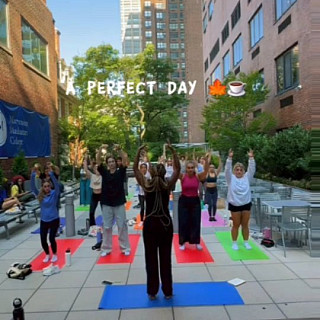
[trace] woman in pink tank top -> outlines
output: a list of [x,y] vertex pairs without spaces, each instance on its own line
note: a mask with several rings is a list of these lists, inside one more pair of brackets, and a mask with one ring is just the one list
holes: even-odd
[[185,243],[195,244],[198,250],[202,250],[202,246],[200,244],[201,222],[201,206],[199,194],[199,182],[204,181],[207,175],[211,157],[209,153],[205,159],[204,171],[197,174],[195,170],[195,166],[194,162],[190,161],[187,162],[186,170],[186,174],[180,174],[182,192],[179,199],[178,208],[179,230],[179,238],[180,250],[185,250]]

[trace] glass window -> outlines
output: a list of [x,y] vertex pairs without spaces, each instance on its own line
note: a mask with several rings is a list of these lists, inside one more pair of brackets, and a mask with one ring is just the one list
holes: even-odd
[[250,26],[251,42],[251,47],[255,46],[255,44],[259,42],[259,40],[263,37],[264,33],[263,24],[263,11],[262,6],[261,8],[255,15],[250,22]]
[[180,23],[180,29],[184,29],[184,23]]
[[164,39],[166,37],[166,33],[162,32],[157,32],[157,39]]
[[179,49],[179,43],[170,43],[170,49]]
[[178,8],[178,4],[169,4],[169,9],[172,10],[177,10]]
[[228,20],[222,31],[222,44],[225,42],[229,35],[229,23]]
[[177,52],[172,52],[170,55],[171,59],[178,59],[179,57],[179,53]]
[[157,29],[165,29],[165,23],[160,23],[158,22],[156,26],[157,26]]
[[184,131],[184,138],[188,138],[188,131]]
[[146,41],[145,44],[145,46],[149,46],[147,45],[152,44],[152,41]]
[[152,25],[152,24],[151,20],[146,20],[145,22],[145,26],[146,28],[150,28]]
[[243,52],[242,43],[242,36],[239,36],[235,42],[233,44],[233,65],[235,66],[242,60],[243,56],[242,50]]
[[183,117],[186,118],[187,116],[187,111],[183,111]]
[[8,28],[7,23],[8,19],[7,14],[7,4],[4,0],[0,0],[0,44],[5,46],[8,47]]
[[160,49],[166,49],[166,43],[164,42],[158,42],[157,44],[157,48]]
[[145,31],[145,37],[147,38],[151,38],[152,36],[152,31]]
[[178,19],[178,13],[170,13],[170,20],[173,19]]
[[45,74],[48,74],[47,61],[47,43],[43,40],[40,37],[25,21],[22,21],[22,51],[23,59],[27,62],[31,64],[40,71]]
[[208,88],[209,84],[210,86],[209,79],[208,77],[205,81],[205,97],[207,97],[209,93],[209,86]]
[[165,9],[165,4],[163,3],[156,3],[156,9]]
[[181,49],[184,49],[185,47],[185,46],[184,42],[181,42],[180,45]]
[[241,16],[241,12],[240,1],[239,1],[234,10],[232,13],[231,17],[231,21],[232,29],[233,29],[235,25],[236,25],[239,20]]
[[173,30],[178,29],[178,24],[176,23],[172,24],[174,23],[170,23],[169,25],[169,29]]
[[299,82],[299,49],[297,45],[290,49],[286,52],[276,59],[277,83],[277,89],[278,93],[279,93],[297,85]]
[[151,1],[145,1],[144,4],[145,7],[151,7]]
[[163,12],[157,12],[156,14],[156,18],[159,19],[164,19],[165,17],[165,13]]
[[147,10],[144,12],[144,16],[147,17],[151,17],[151,11]]
[[207,28],[208,22],[208,17],[206,13],[203,19],[203,32],[205,33]]
[[214,4],[212,0],[211,0],[208,6],[209,18],[209,20],[211,20],[214,10]]
[[185,63],[181,63],[181,69],[185,69],[186,64]]
[[183,127],[186,128],[188,127],[188,122],[186,121],[183,122]]
[[162,58],[166,58],[167,57],[167,53],[165,52],[158,52],[157,55],[157,57],[161,59]]
[[216,68],[214,70],[212,74],[212,76],[211,83],[212,83],[217,79],[221,80],[222,79],[221,76],[221,67],[219,63]]
[[276,0],[276,18],[277,20],[293,5],[297,0]]
[[229,73],[231,68],[230,57],[230,52],[228,51],[223,58],[223,74],[225,78]]

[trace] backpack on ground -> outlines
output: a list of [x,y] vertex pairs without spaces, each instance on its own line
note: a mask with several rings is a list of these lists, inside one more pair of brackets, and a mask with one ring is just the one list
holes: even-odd
[[274,246],[275,244],[273,240],[272,239],[264,238],[261,240],[261,245],[265,245],[264,246],[269,248]]
[[27,264],[13,263],[10,267],[6,273],[9,278],[15,279],[24,280],[26,276],[32,273],[31,265],[29,264]]

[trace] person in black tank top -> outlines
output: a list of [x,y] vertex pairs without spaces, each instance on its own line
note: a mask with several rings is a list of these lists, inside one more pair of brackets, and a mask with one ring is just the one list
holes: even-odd
[[222,166],[221,158],[219,156],[219,166],[217,170],[215,170],[215,168],[214,164],[210,164],[209,167],[209,171],[206,179],[205,198],[205,204],[207,204],[208,205],[209,221],[216,221],[215,214],[216,216],[217,202],[218,197],[217,186],[217,178],[221,170]]
[[169,143],[167,147],[172,151],[174,171],[169,182],[165,178],[166,171],[163,164],[157,164],[155,168],[149,167],[151,179],[147,181],[139,169],[139,160],[145,146],[141,146],[138,151],[135,159],[133,169],[138,183],[143,189],[145,193],[146,207],[146,213],[143,225],[143,237],[145,249],[145,257],[147,277],[147,290],[150,300],[155,300],[159,290],[160,281],[159,278],[159,265],[160,267],[160,275],[162,286],[162,290],[166,299],[170,299],[173,294],[172,276],[171,253],[173,234],[173,226],[169,211],[169,199],[170,193],[180,174],[180,163],[175,151]]

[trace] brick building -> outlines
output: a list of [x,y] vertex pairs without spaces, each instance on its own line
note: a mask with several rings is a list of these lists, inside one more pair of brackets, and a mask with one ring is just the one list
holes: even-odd
[[[68,115],[66,110],[76,103],[75,97],[65,95],[66,85],[61,82],[60,70],[57,65],[60,60],[59,33],[55,28],[53,17],[46,4],[46,0],[0,0],[0,100],[15,105],[40,113],[49,117],[50,121],[51,147],[51,156],[57,159],[58,143],[57,121],[59,115]],[[0,160],[0,166],[9,177],[13,159]],[[71,77],[68,72],[64,78],[68,81]],[[30,165],[36,160],[28,159]],[[36,161],[45,162],[45,157]]]
[[316,30],[312,24],[314,20],[310,19],[312,12],[319,12],[316,8],[316,1],[308,0],[274,0],[270,1],[254,0],[227,1],[203,0],[203,61],[205,72],[205,94],[208,98],[208,87],[217,77],[221,80],[231,71],[236,73],[258,71],[263,75],[264,81],[271,90],[269,97],[264,103],[257,106],[253,116],[263,110],[271,112],[277,120],[279,130],[299,124],[306,128],[312,128],[312,109],[315,102],[311,99],[311,95],[315,94],[314,67],[317,62],[315,44],[312,40],[316,33],[311,30]]

